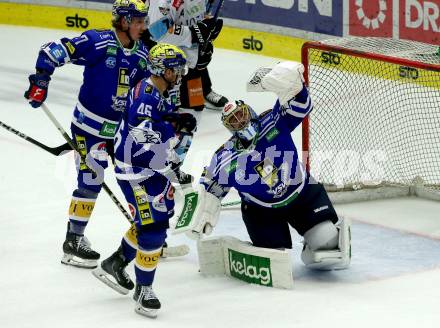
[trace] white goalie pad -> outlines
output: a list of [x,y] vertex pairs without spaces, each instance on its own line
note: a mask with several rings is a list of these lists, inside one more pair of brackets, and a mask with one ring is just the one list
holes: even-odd
[[339,222],[335,224],[338,231],[338,247],[334,250],[320,250],[314,251],[310,249],[306,243],[301,255],[301,259],[308,268],[319,270],[336,270],[345,269],[349,266],[351,259],[351,223],[349,219],[341,218]]
[[184,203],[183,208],[177,220],[173,233],[187,232],[190,237],[198,239],[201,234],[210,234],[217,223],[220,214],[221,204],[220,199],[205,190],[203,186],[199,185],[198,190],[189,192],[184,195]]
[[304,71],[304,67],[301,63],[289,61],[285,61],[279,63],[272,68],[263,67],[256,70],[247,83],[247,92],[261,92],[268,91],[273,92],[278,96],[281,106],[285,104],[302,90],[304,79],[303,75]]
[[200,271],[203,275],[222,275],[224,274],[249,283],[270,287],[289,289],[293,288],[292,267],[292,262],[288,250],[279,250],[255,247],[251,244],[229,236],[217,236],[204,239],[198,241],[198,252]]

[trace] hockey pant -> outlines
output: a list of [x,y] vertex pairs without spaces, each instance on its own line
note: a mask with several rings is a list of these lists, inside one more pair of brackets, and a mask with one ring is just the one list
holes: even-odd
[[117,180],[128,203],[129,208],[131,215],[134,219],[134,223],[126,233],[121,242],[124,256],[129,262],[135,258],[135,271],[137,283],[141,285],[151,285],[154,279],[155,272],[164,242],[166,238],[166,231],[169,226],[169,219],[174,215],[174,190],[169,180],[160,174],[156,174],[146,180],[138,181]]
[[258,247],[273,248],[292,248],[292,242],[289,227],[290,224],[301,236],[312,227],[319,223],[329,220],[334,223],[338,222],[338,218],[333,206],[322,184],[317,183],[311,179],[313,182],[306,185],[298,197],[286,206],[281,208],[267,208],[248,203],[243,201],[241,206],[242,216],[251,240],[254,246]]
[[[71,203],[69,209],[69,214],[70,230],[75,233],[82,235],[94,208],[96,200],[101,189],[104,178],[104,171],[108,166],[108,157],[113,157],[113,139],[106,139],[94,136],[86,132],[72,124],[71,129],[74,143],[78,146],[81,156],[75,152],[75,161],[77,172],[77,189],[73,190]],[[92,170],[96,173],[93,173],[86,167],[86,163]]]
[[180,103],[182,108],[190,108],[199,111],[203,110],[204,106],[204,97],[212,91],[212,84],[207,68],[201,70],[195,69],[189,69],[189,73],[182,78],[182,82],[180,88]]

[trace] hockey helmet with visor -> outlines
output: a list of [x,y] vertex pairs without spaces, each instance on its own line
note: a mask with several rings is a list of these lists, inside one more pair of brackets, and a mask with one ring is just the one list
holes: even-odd
[[150,49],[147,60],[148,70],[154,75],[161,76],[163,77],[167,69],[173,69],[176,75],[176,80],[175,84],[180,84],[182,76],[186,75],[188,73],[188,69],[186,57],[185,53],[181,49],[174,45],[163,43],[159,43]]

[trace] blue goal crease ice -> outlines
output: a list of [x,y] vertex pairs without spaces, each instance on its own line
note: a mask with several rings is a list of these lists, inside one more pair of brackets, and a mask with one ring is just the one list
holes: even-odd
[[[293,244],[292,254],[293,264],[293,276],[295,281],[311,281],[353,283],[360,283],[378,279],[393,278],[401,275],[434,269],[440,267],[440,241],[426,237],[385,227],[353,221],[352,226],[352,259],[350,267],[346,270],[321,272],[307,269],[300,259],[302,237],[292,230]],[[214,235],[230,235],[245,240],[249,240],[247,233],[238,211],[230,211],[226,214],[222,214],[218,225],[214,231]]]

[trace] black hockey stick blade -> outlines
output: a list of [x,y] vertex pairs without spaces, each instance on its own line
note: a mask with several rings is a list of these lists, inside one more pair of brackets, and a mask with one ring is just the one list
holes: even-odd
[[52,154],[55,156],[59,156],[65,152],[72,150],[70,146],[66,143],[57,147],[50,147],[46,145],[45,145],[29,136],[0,121],[0,126],[4,128],[10,132],[23,139]]

